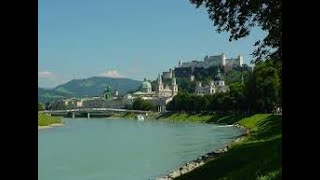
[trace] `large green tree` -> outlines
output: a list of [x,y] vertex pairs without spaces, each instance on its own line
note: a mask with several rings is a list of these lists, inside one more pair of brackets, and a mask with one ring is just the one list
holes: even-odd
[[253,53],[256,61],[264,59],[276,59],[281,60],[282,54],[282,0],[190,0],[191,3],[196,5],[196,9],[202,5],[206,7],[210,19],[214,22],[214,26],[217,26],[217,32],[225,31],[230,33],[229,41],[236,40],[248,36],[253,26],[258,26],[268,33],[264,39],[256,41],[255,46],[257,47]]
[[248,106],[246,92],[245,83],[239,82],[238,83],[234,83],[229,86],[230,90],[230,92],[228,93],[231,99],[232,103],[232,107],[238,112],[242,111],[242,112],[246,110]]
[[261,112],[261,111],[265,111],[270,112],[277,106],[281,105],[281,85],[280,72],[278,68],[270,61],[262,62],[257,65],[246,83],[248,101],[250,106],[249,105],[250,110]]

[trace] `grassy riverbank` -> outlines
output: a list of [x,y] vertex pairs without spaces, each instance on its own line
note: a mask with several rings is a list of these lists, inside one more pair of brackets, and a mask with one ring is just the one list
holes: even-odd
[[177,178],[179,180],[190,180],[197,179],[201,180],[222,179],[271,180],[282,179],[282,116],[267,114],[243,115],[220,115],[198,114],[193,115],[183,114],[172,114],[162,115],[161,120],[163,118],[176,121],[183,119],[183,121],[206,122],[215,122],[231,124],[239,124],[249,129],[251,133],[242,140],[243,141],[233,143],[230,147],[229,151],[221,154],[213,158],[203,166],[198,168],[191,172],[183,175]]
[[226,115],[222,114],[218,114],[200,113],[196,114],[178,113],[167,113],[160,115],[156,118],[159,119],[164,119],[168,120],[177,121],[196,122],[200,122],[209,123],[211,122],[232,124],[246,117],[248,117],[248,115],[236,114]]
[[[124,113],[113,113],[111,117],[112,118],[117,118],[132,119],[136,119],[137,114],[133,113],[126,112]],[[148,114],[149,115],[144,117],[147,119],[156,119],[158,117],[159,113],[155,112],[152,112]]]
[[61,118],[57,117],[53,117],[46,114],[42,114],[38,113],[38,126],[48,126],[52,124],[61,124],[62,122]]

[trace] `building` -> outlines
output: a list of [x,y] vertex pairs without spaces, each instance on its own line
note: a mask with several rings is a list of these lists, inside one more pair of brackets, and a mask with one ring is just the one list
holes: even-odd
[[102,95],[94,97],[78,98],[72,98],[59,100],[52,103],[51,107],[55,110],[73,109],[90,108],[111,108],[122,109],[131,106],[136,98],[141,98],[152,103],[157,107],[159,111],[164,111],[167,103],[171,101],[173,96],[175,96],[178,92],[178,86],[176,83],[176,79],[174,74],[172,78],[172,82],[170,86],[166,86],[162,83],[162,79],[159,73],[159,78],[158,78],[155,91],[152,91],[152,87],[150,82],[148,82],[145,78],[141,85],[141,90],[121,97],[117,95],[117,91],[115,91],[109,86],[106,87],[102,94]]
[[172,79],[173,77],[173,71],[170,67],[169,72],[163,72],[162,77],[164,79]]
[[178,91],[178,85],[176,83],[176,79],[173,73],[172,81],[170,86],[166,85],[166,86],[163,84],[161,75],[159,74],[157,81],[156,87],[155,90],[157,96],[164,97],[169,97],[177,95]]
[[244,65],[244,61],[243,56],[240,55],[236,58],[229,58],[228,60],[226,56],[223,52],[221,55],[211,56],[205,56],[203,61],[194,60],[190,62],[185,62],[179,61],[178,67],[175,67],[174,71],[177,78],[178,77],[189,77],[197,71],[198,71],[202,69],[206,69],[212,67],[219,67],[224,68],[225,72],[235,67],[241,67]]
[[197,82],[195,89],[195,94],[201,95],[206,94],[212,94],[225,92],[229,91],[229,87],[225,85],[225,82],[222,75],[221,74],[219,68],[217,74],[212,82],[211,80],[210,83],[208,85],[204,86],[202,86],[202,82]]
[[89,98],[81,98],[81,100],[78,105],[79,105],[78,108],[102,108],[106,107],[104,106],[106,99],[102,97],[91,97]]
[[105,89],[103,93],[102,92],[102,96],[106,99],[112,99],[113,97],[118,95],[118,92],[117,91],[113,91],[113,90],[109,84]]
[[152,87],[151,83],[146,80],[146,79],[145,77],[143,82],[142,82],[140,91],[137,91],[132,94],[133,98],[142,97],[151,97],[155,95],[155,93],[156,92],[152,91]]
[[157,107],[158,111],[163,111],[166,109],[166,105],[171,101],[174,96],[178,94],[178,87],[174,73],[172,73],[172,81],[170,85],[166,85],[162,82],[162,78],[160,73],[158,77],[155,89],[155,91],[151,91],[152,88],[151,83],[146,80],[146,79],[142,82],[141,91],[134,92],[132,95],[127,95],[126,98],[131,98],[134,102],[134,99],[138,98],[142,98],[143,100],[148,101],[155,105]]
[[227,66],[238,66],[242,67],[244,61],[243,56],[239,55],[237,58],[233,58],[227,59],[225,54],[223,52],[221,55],[211,56],[206,56],[204,57],[204,61],[200,61],[194,60],[190,62],[183,62],[183,64],[180,60],[178,68],[179,67],[197,67],[208,68],[214,66],[218,66],[222,67]]

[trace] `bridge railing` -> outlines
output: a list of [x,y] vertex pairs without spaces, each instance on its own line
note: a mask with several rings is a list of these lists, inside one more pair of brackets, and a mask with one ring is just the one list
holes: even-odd
[[109,108],[80,108],[82,109],[77,109],[61,110],[53,110],[37,111],[40,113],[61,113],[78,112],[96,112],[107,111],[124,112],[142,113],[149,113],[153,111],[134,110],[123,109]]

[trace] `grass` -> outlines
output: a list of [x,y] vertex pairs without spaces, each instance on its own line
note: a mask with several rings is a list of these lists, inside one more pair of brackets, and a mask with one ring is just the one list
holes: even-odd
[[129,119],[133,119],[137,116],[133,113],[127,112],[123,113],[114,113],[110,116],[113,118],[122,118]]
[[164,119],[176,121],[183,121],[200,122],[204,122],[208,123],[212,122],[221,123],[233,124],[233,123],[238,121],[243,118],[248,117],[248,115],[234,114],[228,115],[222,114],[202,113],[195,114],[181,113],[175,113],[170,112],[161,115],[156,119]]
[[[126,113],[114,113],[110,116],[113,118],[119,118],[132,119],[136,119],[137,114],[129,112],[124,112]],[[145,117],[148,119],[155,119],[157,118],[159,113],[155,112],[152,112],[148,114],[149,115]]]
[[183,121],[200,122],[205,122],[210,121],[210,120],[213,116],[214,115],[208,114],[204,114],[206,113],[200,114],[193,114],[195,115],[184,113],[166,113],[161,115],[156,119],[164,119],[176,121]]
[[162,118],[181,121],[180,118],[184,118],[183,121],[214,122],[233,124],[237,123],[248,128],[250,130],[250,134],[243,139],[242,141],[232,144],[228,152],[221,154],[210,160],[203,166],[198,168],[191,172],[176,178],[178,180],[223,180],[227,179],[238,180],[236,179],[245,180],[273,180],[282,179],[282,116],[267,114],[245,115],[211,115],[197,114],[193,115],[183,114],[176,114],[172,113],[158,118]]
[[57,123],[62,123],[62,120],[58,117],[53,117],[46,114],[42,114],[38,113],[38,126],[46,126]]

